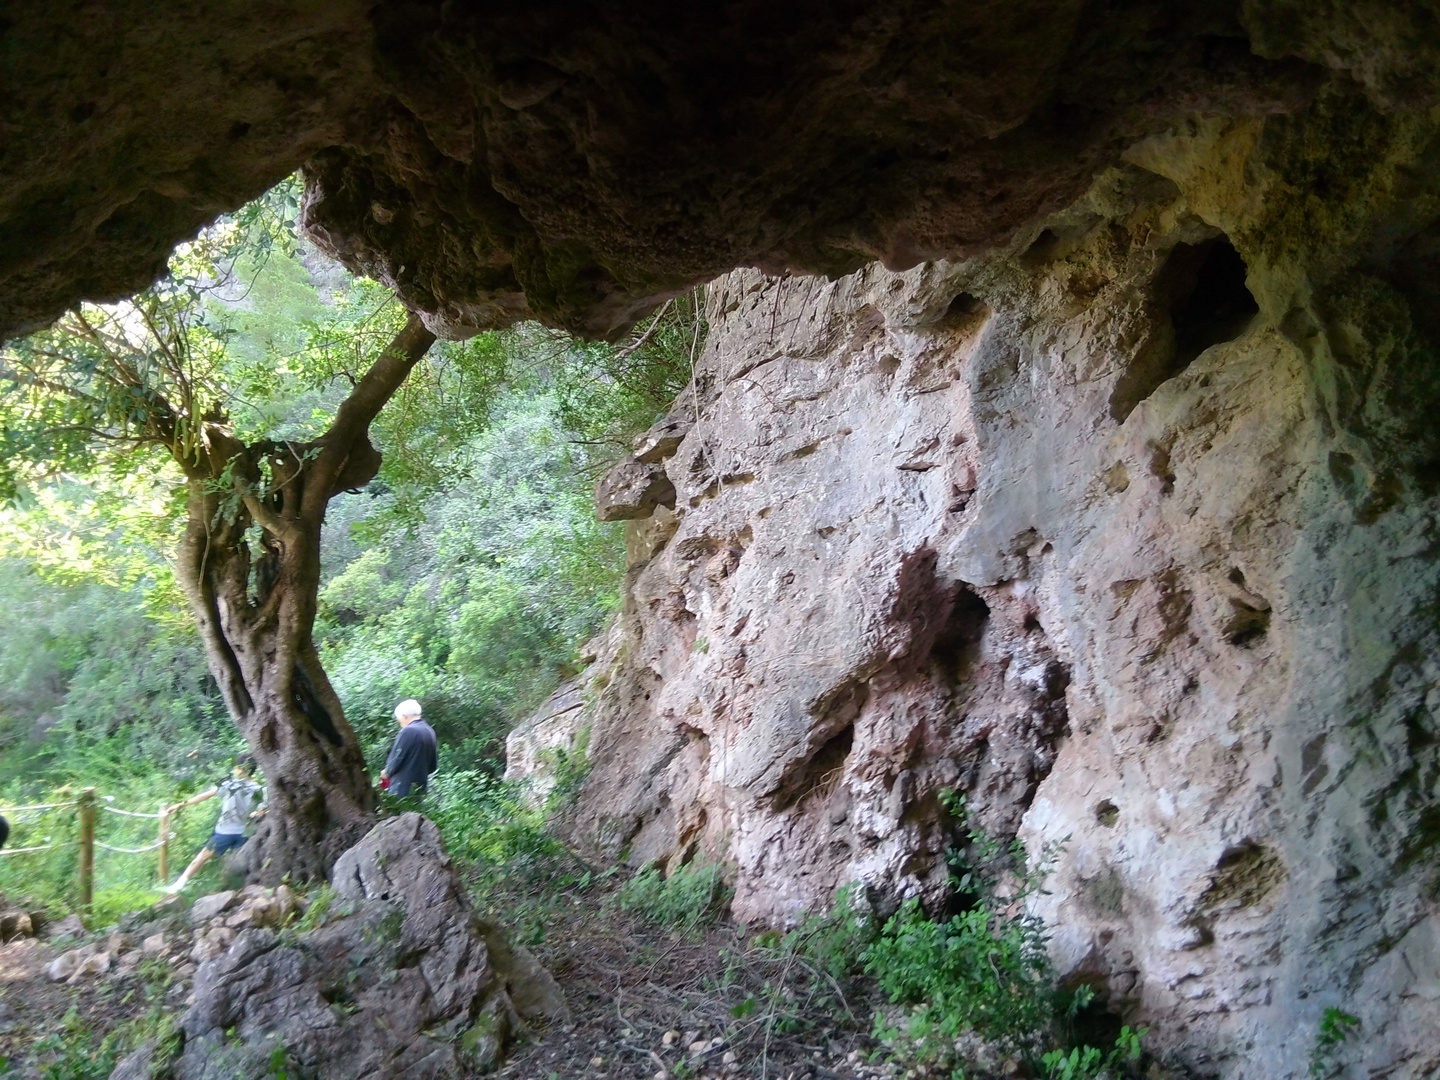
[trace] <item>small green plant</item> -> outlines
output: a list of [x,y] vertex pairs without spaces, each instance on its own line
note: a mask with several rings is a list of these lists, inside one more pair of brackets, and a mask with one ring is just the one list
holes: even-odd
[[386,913],[371,926],[364,931],[363,936],[366,941],[383,945],[393,944],[399,941],[402,935],[404,919],[404,911],[397,908]]
[[1110,1053],[1088,1045],[1074,1047],[1067,1053],[1059,1049],[1046,1052],[1041,1059],[1048,1080],[1097,1080],[1108,1073],[1113,1075],[1139,1060],[1142,1054],[1141,1040],[1146,1029],[1132,1029],[1127,1025],[1122,1028]]
[[[144,1041],[154,1038],[156,1045],[153,1061],[161,1064],[168,1063],[179,1051],[179,1039],[171,1018],[157,1006],[144,1016],[118,1025],[99,1040],[74,1008],[64,1018],[62,1029],[34,1043],[32,1050],[41,1065],[41,1080],[103,1080],[110,1075],[120,1057]],[[7,1072],[7,1067],[0,1067],[0,1076]]]
[[1043,1055],[1042,1062],[1046,1070],[1046,1076],[1056,1080],[1091,1080],[1099,1075],[1103,1066],[1104,1056],[1103,1052],[1092,1046],[1072,1048],[1068,1055],[1062,1050],[1050,1051]]
[[296,933],[305,933],[316,929],[323,925],[336,897],[333,889],[328,883],[320,886],[310,898],[308,906],[294,927]]
[[269,1056],[267,1077],[271,1080],[298,1080],[298,1074],[294,1071],[294,1067],[287,1049],[282,1043],[277,1042]]
[[850,885],[837,890],[831,910],[825,915],[807,914],[801,916],[796,926],[784,935],[777,944],[781,954],[798,956],[831,979],[840,979],[859,971],[863,965],[863,953],[875,936],[874,923],[869,914],[856,904],[856,886]]
[[[946,920],[930,919],[916,899],[906,901],[861,954],[862,963],[893,1003],[910,1007],[899,1023],[876,1014],[876,1037],[912,1055],[922,1064],[959,1065],[951,1060],[958,1037],[972,1033],[1003,1055],[1022,1058],[1030,1072],[1062,1080],[1091,1080],[1105,1070],[1117,1071],[1140,1057],[1140,1033],[1125,1028],[1113,1051],[1063,1044],[1071,1021],[1094,997],[1089,986],[1069,991],[1059,984],[1047,953],[1048,932],[1042,920],[1027,911],[1026,900],[1040,892],[1060,845],[1047,846],[1034,866],[1029,866],[1023,846],[1017,841],[1006,846],[977,828],[970,828],[966,848],[951,855],[953,892],[970,907]],[[963,798],[943,792],[942,803],[963,826],[967,815]]]
[[1311,1052],[1309,1071],[1312,1076],[1320,1077],[1328,1075],[1335,1069],[1336,1049],[1350,1037],[1354,1028],[1361,1024],[1358,1018],[1335,1007],[1327,1007],[1321,1015],[1316,1038]]
[[545,808],[547,813],[554,813],[573,799],[590,770],[588,751],[591,729],[589,725],[585,725],[577,733],[573,743],[569,749],[559,746],[552,747],[541,754],[541,760],[549,769],[554,784],[546,798]]
[[690,929],[702,924],[712,922],[719,916],[730,896],[719,865],[695,863],[676,868],[667,878],[656,867],[648,867],[624,884],[616,893],[616,901],[622,910],[639,914],[658,923]]

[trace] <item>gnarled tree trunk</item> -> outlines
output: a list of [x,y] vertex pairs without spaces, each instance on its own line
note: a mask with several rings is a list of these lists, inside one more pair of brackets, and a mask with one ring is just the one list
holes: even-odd
[[335,858],[373,825],[375,800],[357,738],[319,660],[312,638],[320,578],[320,536],[326,505],[338,492],[368,484],[378,470],[381,457],[369,441],[368,426],[435,339],[413,315],[341,406],[329,430],[315,442],[242,444],[218,422],[206,424],[200,460],[182,461],[189,481],[188,522],[176,570],[198,623],[210,667],[231,716],[252,749],[267,782],[269,811],[244,852],[249,875],[264,882],[324,878]]

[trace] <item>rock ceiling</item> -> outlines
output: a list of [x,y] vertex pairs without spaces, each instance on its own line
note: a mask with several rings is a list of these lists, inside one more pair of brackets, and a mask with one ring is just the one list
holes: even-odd
[[0,24],[0,333],[39,328],[76,300],[118,298],[152,281],[175,243],[304,166],[311,233],[352,267],[384,279],[439,332],[456,336],[530,316],[586,335],[615,336],[664,298],[737,266],[837,275],[876,259],[893,269],[985,249],[1072,200],[1135,139],[1197,115],[1270,113],[1298,108],[1328,79],[1353,82],[1379,110],[1423,105],[1437,98],[1435,5],[1309,3],[1028,0],[946,3],[929,0],[777,0],[699,6],[607,0],[460,5],[398,0],[291,5],[223,0],[185,6],[117,2],[9,6]]

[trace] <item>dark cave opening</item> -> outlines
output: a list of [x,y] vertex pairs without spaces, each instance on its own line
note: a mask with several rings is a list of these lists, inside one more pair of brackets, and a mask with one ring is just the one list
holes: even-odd
[[1149,340],[1117,381],[1112,393],[1110,409],[1113,418],[1121,422],[1162,384],[1183,372],[1206,349],[1239,336],[1260,308],[1246,284],[1247,267],[1241,255],[1223,235],[1196,244],[1178,243],[1170,252],[1152,284],[1152,300],[1162,324],[1168,318],[1168,326]]
[[1176,244],[1156,280],[1156,298],[1168,305],[1175,334],[1175,363],[1180,371],[1210,346],[1237,338],[1258,311],[1258,304],[1246,285],[1247,265],[1231,243],[1223,237],[1194,245]]
[[988,320],[992,313],[991,305],[967,292],[961,292],[951,299],[937,325],[941,330],[965,333],[972,332]]
[[931,660],[951,685],[959,685],[967,680],[979,656],[980,643],[990,616],[990,608],[981,597],[963,585],[958,587],[944,627],[936,637],[930,653]]

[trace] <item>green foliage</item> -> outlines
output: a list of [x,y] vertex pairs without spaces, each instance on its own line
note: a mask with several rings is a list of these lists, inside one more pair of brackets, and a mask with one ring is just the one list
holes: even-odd
[[320,886],[308,899],[308,905],[304,913],[295,925],[295,932],[306,933],[323,926],[335,900],[336,894],[331,886],[327,883]]
[[[229,757],[243,745],[227,718],[207,674],[201,650],[189,625],[155,621],[150,613],[143,581],[124,589],[91,581],[55,582],[13,558],[0,565],[0,687],[0,806],[72,801],[77,788],[90,785],[113,800],[101,804],[147,813],[203,788],[229,773]],[[56,846],[51,850],[0,858],[0,894],[63,914],[75,902],[77,837],[74,807],[14,815],[11,847]],[[155,854],[131,855],[97,849],[94,920],[108,920],[156,899]],[[96,837],[111,846],[137,848],[155,842],[157,822],[99,811]],[[171,849],[173,860],[188,859],[209,834],[214,812],[206,805],[180,815]]]
[[[1027,865],[1024,848],[1017,842],[1006,848],[979,829],[971,828],[965,850],[951,857],[956,896],[970,901],[969,908],[942,921],[929,918],[916,900],[907,900],[862,953],[863,964],[892,1002],[910,1008],[900,1026],[876,1014],[876,1036],[925,1063],[954,1064],[956,1040],[972,1035],[1003,1055],[1021,1057],[1032,1071],[1069,1080],[1094,1077],[1138,1059],[1140,1034],[1126,1028],[1110,1053],[1086,1046],[1055,1048],[1057,1040],[1064,1045],[1071,1020],[1094,996],[1087,986],[1071,992],[1059,985],[1047,954],[1048,932],[1042,920],[1027,910],[1027,900],[1039,892],[1057,849],[1047,848],[1034,868]],[[962,823],[966,814],[964,801],[949,795],[946,806]]]
[[1346,1041],[1360,1023],[1358,1018],[1335,1007],[1327,1007],[1322,1014],[1314,1044],[1311,1051],[1309,1069],[1312,1076],[1321,1077],[1329,1075],[1336,1069],[1335,1059],[1338,1047]]
[[[173,627],[150,618],[143,583],[124,589],[82,581],[67,585],[46,580],[18,560],[0,560],[0,601],[7,617],[0,620],[0,793],[27,803],[28,782],[51,775],[58,780],[80,779],[113,795],[130,786],[138,769],[161,769],[181,784],[207,780],[239,744],[207,675],[202,651],[190,626]],[[74,769],[68,776],[53,776],[62,763]]]
[[971,1031],[1011,1052],[1034,1057],[1045,1034],[1068,1003],[1052,977],[1045,949],[1045,930],[1032,916],[1013,916],[987,901],[942,923],[928,919],[916,900],[910,900],[886,922],[878,939],[866,950],[865,965],[892,1001],[915,1006],[906,1031],[922,1058],[940,1058],[959,1035]]
[[[200,424],[218,417],[243,441],[308,439],[322,431],[367,361],[405,318],[389,291],[325,264],[294,230],[300,188],[293,178],[175,252],[168,277],[128,302],[82,307],[46,331],[0,349],[0,505],[0,658],[0,805],[42,801],[65,787],[95,786],[123,808],[150,811],[220,780],[241,742],[228,721],[169,562],[187,513],[180,461],[196,450]],[[577,647],[615,610],[624,566],[623,527],[595,521],[593,481],[672,401],[687,380],[705,332],[699,292],[673,301],[627,345],[579,343],[534,325],[434,346],[371,428],[384,464],[367,489],[331,501],[322,542],[323,574],[315,641],[374,770],[394,739],[394,702],[417,696],[442,740],[441,768],[424,803],[459,856],[494,864],[551,850],[542,807],[499,781],[506,732],[576,668]],[[63,909],[74,900],[73,816],[17,821],[16,845],[55,840],[56,850],[0,860],[0,892]],[[149,896],[155,857],[97,853],[97,915]],[[201,807],[182,815],[171,859],[182,863],[202,843],[214,816]],[[152,842],[153,823],[100,815],[100,837],[119,847]],[[572,794],[588,767],[583,746],[552,762],[558,802]]]
[[541,346],[538,376],[557,393],[561,423],[591,445],[610,446],[614,457],[628,450],[629,439],[658,419],[689,381],[705,332],[702,292],[697,290],[668,302],[630,346],[619,348],[601,343],[581,343],[549,331],[529,330]]
[[588,751],[591,728],[587,724],[577,733],[573,746],[567,749],[561,746],[552,747],[541,754],[541,760],[546,766],[553,785],[546,799],[547,810],[554,811],[564,806],[574,797],[590,770]]
[[268,1059],[266,1076],[271,1080],[298,1080],[299,1074],[289,1052],[285,1046],[277,1041],[273,1047]]
[[635,913],[661,924],[689,930],[717,919],[728,901],[730,890],[723,880],[722,869],[718,864],[694,863],[678,867],[666,877],[655,867],[647,867],[624,884],[616,893],[616,902],[622,910]]
[[528,858],[558,851],[561,845],[545,830],[546,811],[526,800],[523,791],[485,771],[445,767],[449,748],[442,748],[442,765],[432,779],[425,798],[424,811],[439,827],[448,852],[455,858],[491,864],[502,864],[518,858]]
[[1118,1075],[1127,1067],[1136,1064],[1143,1054],[1141,1041],[1147,1029],[1132,1029],[1127,1025],[1122,1027],[1113,1047],[1108,1053],[1089,1045],[1073,1047],[1068,1053],[1059,1049],[1046,1052],[1042,1058],[1046,1076],[1054,1080],[1094,1080],[1107,1075]]
[[76,1010],[72,1009],[66,1016],[60,1029],[37,1041],[31,1048],[31,1060],[38,1063],[40,1080],[103,1080],[108,1077],[119,1059],[144,1041],[155,1039],[156,1045],[153,1060],[161,1066],[173,1059],[179,1049],[179,1037],[173,1025],[172,1017],[157,1007],[141,1018],[118,1025],[102,1037],[98,1037]]
[[782,934],[773,931],[757,935],[751,944],[771,951],[779,958],[798,957],[834,980],[845,978],[862,969],[865,951],[876,936],[875,922],[868,912],[856,904],[856,887],[852,885],[837,890],[831,910],[825,914],[803,913],[793,928]]
[[595,520],[585,465],[590,452],[570,443],[550,394],[509,391],[495,402],[491,428],[455,450],[448,488],[425,497],[421,520],[413,524],[393,515],[398,497],[387,493],[345,496],[335,501],[335,525],[350,524],[350,547],[338,541],[326,550],[331,574],[321,593],[317,638],[328,670],[375,768],[395,737],[391,709],[404,696],[420,699],[442,742],[460,750],[460,767],[495,770],[505,734],[573,670],[577,646],[596,631],[617,603],[623,564],[623,532]]

